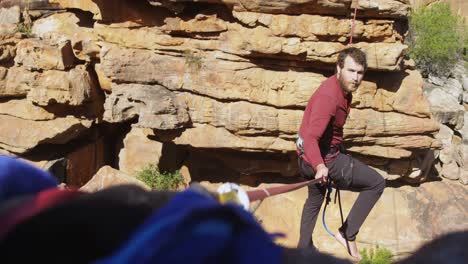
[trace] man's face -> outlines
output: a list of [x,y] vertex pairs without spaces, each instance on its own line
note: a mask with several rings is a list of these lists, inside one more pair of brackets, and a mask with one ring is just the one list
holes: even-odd
[[361,82],[363,78],[364,74],[364,66],[359,64],[354,61],[354,59],[349,56],[347,56],[344,61],[343,69],[337,65],[337,77],[340,83],[342,88],[346,93],[353,92],[357,89]]

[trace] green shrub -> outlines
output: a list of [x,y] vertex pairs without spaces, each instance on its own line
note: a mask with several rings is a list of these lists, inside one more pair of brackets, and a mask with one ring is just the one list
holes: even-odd
[[371,249],[368,251],[364,249],[360,251],[362,258],[362,260],[358,263],[363,264],[391,264],[393,255],[391,251],[387,249],[377,246],[375,249]]
[[142,170],[138,171],[136,177],[142,181],[154,190],[175,190],[183,184],[184,180],[182,176],[178,170],[172,173],[168,172],[160,172],[157,166],[151,164],[146,166]]
[[201,69],[203,65],[203,57],[201,53],[199,52],[189,50],[185,50],[183,54],[183,55],[185,58],[186,65],[188,65],[192,70],[197,71]]
[[23,23],[19,23],[17,26],[18,32],[22,33],[24,35],[28,38],[31,38],[33,36],[32,31],[32,30],[31,26]]
[[413,11],[409,21],[409,36],[408,40],[410,57],[414,59],[417,66],[424,75],[432,74],[438,76],[447,76],[459,59],[463,59],[464,45],[466,45],[467,27],[459,16],[453,15],[448,4],[444,3],[436,3]]

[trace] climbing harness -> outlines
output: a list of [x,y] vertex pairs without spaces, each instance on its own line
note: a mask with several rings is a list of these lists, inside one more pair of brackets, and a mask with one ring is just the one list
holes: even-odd
[[[319,183],[322,179],[312,179],[294,184],[284,184],[277,186],[247,191],[243,190],[239,185],[232,183],[224,183],[217,190],[219,202],[223,203],[232,202],[242,206],[247,212],[250,208],[250,203],[256,201],[260,201],[268,197],[296,190],[309,185]],[[331,179],[328,177],[326,185],[327,190],[326,201],[322,215],[322,223],[327,233],[334,237],[334,235],[326,225],[325,216],[327,207],[331,199],[331,194],[333,189]],[[335,194],[335,204],[338,197],[339,209],[340,210],[342,225],[344,222],[339,189],[337,186]],[[296,144],[299,151],[299,157],[301,157],[304,153],[303,139],[299,135]]]

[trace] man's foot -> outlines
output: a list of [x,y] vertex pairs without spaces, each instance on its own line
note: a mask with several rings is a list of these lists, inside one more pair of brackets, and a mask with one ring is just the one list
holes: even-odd
[[346,241],[344,237],[342,236],[340,232],[336,232],[335,237],[335,238],[339,243],[343,245],[350,255],[358,260],[362,260],[362,256],[360,254],[355,241]]

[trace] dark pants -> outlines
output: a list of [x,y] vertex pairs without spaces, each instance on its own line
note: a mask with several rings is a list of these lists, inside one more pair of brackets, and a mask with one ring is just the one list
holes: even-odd
[[[339,188],[360,193],[347,218],[339,230],[342,235],[350,241],[354,241],[362,224],[381,195],[385,187],[385,180],[381,175],[361,162],[348,155],[340,153],[338,157],[327,165],[330,179],[337,184]],[[326,185],[315,184],[308,187],[308,197],[305,202],[301,218],[300,235],[298,247],[301,248],[313,247],[312,235],[317,219],[326,191]],[[302,175],[306,177],[314,176],[314,171],[306,162],[299,158],[299,166]]]

